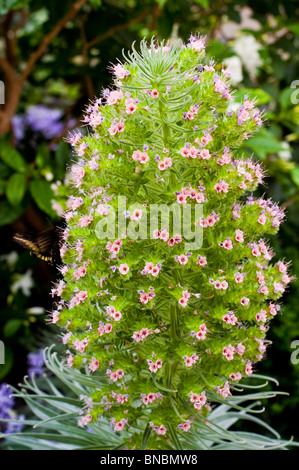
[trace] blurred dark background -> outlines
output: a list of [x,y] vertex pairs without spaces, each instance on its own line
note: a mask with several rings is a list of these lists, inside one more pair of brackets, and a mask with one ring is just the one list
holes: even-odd
[[262,161],[267,170],[268,178],[261,192],[281,203],[286,208],[287,218],[278,235],[270,240],[278,259],[292,260],[292,269],[297,278],[284,297],[283,314],[275,317],[267,337],[273,342],[257,372],[274,377],[280,382],[279,389],[289,393],[289,397],[279,396],[266,405],[265,419],[287,439],[292,435],[299,440],[296,418],[299,400],[299,364],[291,364],[292,342],[299,338],[299,305],[297,292],[299,267],[299,63],[299,1],[258,0],[250,2],[250,9],[244,1],[176,0],[110,0],[44,1],[38,0],[0,0],[0,79],[4,84],[5,96],[0,96],[0,299],[0,338],[5,344],[5,364],[0,365],[0,382],[16,385],[28,371],[28,355],[57,340],[54,328],[46,327],[45,318],[52,305],[51,287],[58,274],[55,268],[37,259],[12,241],[14,232],[39,232],[54,223],[59,224],[64,206],[69,164],[73,157],[64,138],[70,130],[80,127],[84,107],[112,81],[107,67],[129,49],[133,41],[151,37],[187,40],[191,33],[198,32],[208,37],[207,57],[228,65],[236,91],[235,105],[247,94],[258,97],[260,106],[266,113],[266,126],[243,146],[244,153]]

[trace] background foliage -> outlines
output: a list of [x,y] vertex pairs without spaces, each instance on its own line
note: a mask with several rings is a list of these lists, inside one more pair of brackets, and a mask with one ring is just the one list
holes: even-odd
[[[144,37],[173,38],[180,37],[186,41],[191,32],[199,32],[208,36],[207,54],[230,66],[236,90],[235,101],[241,100],[245,93],[259,98],[259,106],[266,111],[267,125],[244,146],[244,152],[263,161],[268,173],[267,184],[264,188],[265,195],[281,202],[287,210],[287,218],[278,235],[271,242],[279,258],[293,259],[293,272],[298,278],[299,266],[298,245],[299,173],[299,81],[298,49],[299,44],[298,1],[261,0],[250,2],[250,10],[245,1],[173,0],[124,0],[116,1],[87,0],[43,2],[39,0],[0,0],[0,78],[5,84],[5,104],[0,104],[0,205],[1,255],[0,260],[1,294],[0,337],[5,343],[6,363],[0,366],[0,380],[16,385],[27,371],[27,353],[38,350],[42,344],[49,343],[49,328],[45,324],[45,313],[51,306],[51,284],[57,275],[54,268],[32,257],[12,242],[13,232],[39,231],[53,223],[59,223],[64,204],[63,181],[67,180],[66,168],[71,158],[68,145],[63,140],[69,129],[81,127],[82,111],[90,99],[100,95],[109,82],[110,76],[107,66],[116,57],[122,58],[122,49],[128,50],[134,40],[138,41]],[[269,336],[273,343],[266,360],[259,366],[259,371],[279,379],[280,389],[290,393],[289,397],[282,396],[267,404],[267,420],[287,438],[293,434],[298,440],[298,433],[293,416],[298,406],[299,366],[291,363],[292,341],[299,338],[297,280],[292,285],[284,300],[283,315],[276,318]]]

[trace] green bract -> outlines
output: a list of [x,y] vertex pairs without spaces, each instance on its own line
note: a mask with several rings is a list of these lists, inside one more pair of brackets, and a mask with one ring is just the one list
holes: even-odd
[[229,111],[230,91],[228,72],[213,62],[204,64],[205,38],[192,35],[187,46],[179,42],[173,46],[142,41],[139,52],[134,48],[125,56],[126,62],[111,67],[116,87],[102,91],[104,96],[89,105],[85,119],[90,131],[85,137],[78,131],[68,138],[80,160],[71,167],[72,190],[67,203],[66,222],[61,249],[63,280],[59,281],[52,292],[62,297],[50,319],[66,330],[62,341],[68,345],[67,363],[71,367],[84,368],[87,374],[93,375],[94,388],[87,400],[79,425],[83,426],[103,418],[109,420],[115,432],[122,432],[141,423],[145,430],[142,438],[139,433],[129,441],[128,447],[164,448],[169,437],[175,439],[176,433],[192,432],[193,423],[204,418],[211,410],[211,404],[229,396],[236,382],[250,374],[264,354],[267,346],[265,336],[270,320],[281,310],[277,302],[290,280],[287,263],[270,264],[273,253],[262,236],[277,232],[284,213],[270,200],[252,198],[251,194],[263,180],[263,168],[252,159],[244,159],[238,148],[262,123],[262,116],[246,95],[238,110]]

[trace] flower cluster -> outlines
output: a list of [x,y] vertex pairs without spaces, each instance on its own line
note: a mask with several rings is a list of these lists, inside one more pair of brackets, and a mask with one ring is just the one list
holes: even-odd
[[[53,288],[53,294],[60,297],[49,319],[64,329],[63,342],[68,345],[66,361],[69,367],[78,367],[100,381],[91,391],[90,404],[78,423],[82,426],[102,418],[108,418],[116,433],[142,422],[147,422],[150,433],[149,448],[162,447],[173,429],[189,432],[196,414],[208,415],[214,398],[227,398],[231,393],[231,384],[251,374],[266,353],[266,334],[270,322],[280,311],[279,300],[292,279],[287,262],[270,263],[274,254],[264,238],[265,234],[275,234],[284,217],[283,211],[272,200],[252,197],[252,192],[263,182],[264,172],[260,164],[251,159],[244,159],[239,149],[243,142],[259,128],[262,118],[255,101],[246,96],[239,110],[226,112],[232,93],[228,74],[213,62],[205,63],[205,38],[192,35],[187,45],[142,44],[140,54],[134,48],[124,62],[111,67],[115,86],[103,91],[103,97],[90,104],[84,121],[90,132],[84,137],[78,132],[67,138],[79,160],[71,169],[72,184],[65,214],[67,229],[60,251],[63,264],[58,268],[65,278]],[[165,223],[165,210],[175,207],[180,210],[189,209],[190,227],[188,234],[176,227],[171,219]],[[202,243],[191,249],[185,247],[195,226],[202,231]],[[154,227],[147,215],[149,208],[160,206]],[[140,444],[140,435],[134,435],[128,447]],[[119,204],[119,196],[124,197],[126,207]]]

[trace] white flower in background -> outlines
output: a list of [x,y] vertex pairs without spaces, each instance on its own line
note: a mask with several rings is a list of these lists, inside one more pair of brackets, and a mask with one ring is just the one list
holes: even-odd
[[16,279],[11,286],[11,291],[15,294],[18,290],[22,290],[22,293],[26,296],[30,296],[30,292],[31,290],[34,286],[34,282],[32,276],[32,270],[30,269],[28,270],[27,270],[25,274],[17,274],[15,278]]
[[278,155],[280,159],[287,161],[291,160],[292,157],[291,148],[289,144],[289,143],[284,141],[284,142],[281,143],[282,146],[285,150],[278,152]]
[[242,68],[242,64],[241,60],[238,56],[234,56],[232,57],[226,58],[223,62],[231,76],[231,82],[234,84],[240,83],[243,79]]
[[0,260],[6,261],[6,262],[10,268],[13,268],[15,265],[19,257],[18,253],[15,251],[13,251],[9,253],[4,255],[0,256]]
[[226,17],[224,16],[221,23],[219,28],[216,34],[217,39],[223,39],[228,40],[235,39],[240,31],[243,29],[246,29],[251,31],[255,31],[259,30],[263,27],[260,22],[253,18],[252,17],[253,11],[249,6],[239,7],[237,4],[234,9],[239,12],[240,17],[240,21],[238,23],[231,21],[225,22]]
[[258,52],[263,47],[252,35],[244,35],[237,39],[233,45],[233,49],[239,56],[248,72],[252,75],[256,75],[256,68],[262,65],[262,61]]
[[52,181],[54,177],[53,173],[49,170],[47,170],[44,172],[44,176],[47,181]]
[[26,308],[26,313],[33,315],[39,315],[45,313],[45,309],[42,307],[37,306],[35,307],[31,307],[27,309]]

